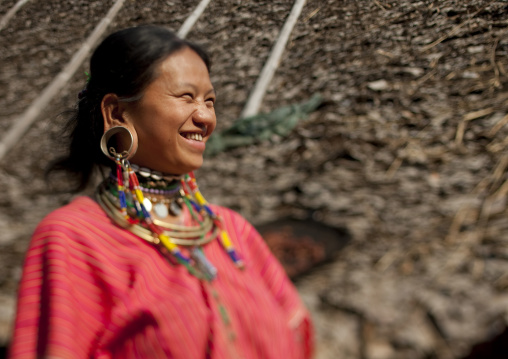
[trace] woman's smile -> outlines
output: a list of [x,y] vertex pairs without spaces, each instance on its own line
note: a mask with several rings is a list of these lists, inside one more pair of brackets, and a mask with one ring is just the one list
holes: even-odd
[[180,134],[183,138],[186,143],[194,149],[203,153],[205,149],[205,143],[203,139],[203,135],[200,133],[196,133],[186,132]]
[[184,133],[180,135],[189,140],[191,140],[201,142],[203,141],[203,137],[202,134],[196,133]]

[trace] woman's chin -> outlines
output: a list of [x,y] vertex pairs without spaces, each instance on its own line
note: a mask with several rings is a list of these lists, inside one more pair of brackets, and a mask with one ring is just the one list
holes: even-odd
[[161,162],[162,156],[158,158],[158,161],[153,161],[153,156],[147,160],[148,159],[141,158],[141,156],[136,155],[129,161],[133,164],[138,165],[136,166],[148,168],[153,171],[158,171],[164,173],[178,175],[182,175],[196,170],[202,167],[203,163],[203,155],[196,155],[190,156],[183,161],[179,161],[178,163],[168,160]]
[[[203,164],[203,160],[201,158],[201,161],[195,161],[191,163],[187,163],[176,166],[158,166],[159,169],[154,169],[160,172],[176,175],[183,175],[189,173],[198,169],[201,168],[202,164]],[[152,170],[154,170],[153,167]]]

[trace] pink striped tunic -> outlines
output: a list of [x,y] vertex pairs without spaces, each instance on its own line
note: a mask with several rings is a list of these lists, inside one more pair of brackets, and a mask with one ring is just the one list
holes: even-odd
[[[79,197],[70,204],[53,212],[42,221],[34,233],[25,261],[23,275],[19,289],[17,314],[10,356],[14,358],[257,358],[309,358],[312,351],[312,329],[308,313],[303,306],[294,287],[259,235],[247,221],[233,211],[220,207],[213,208],[221,215],[231,239],[243,257],[247,267],[243,271],[236,269],[218,243],[214,240],[204,248],[206,255],[219,271],[218,278],[211,283],[204,283],[187,273],[184,267],[171,265],[151,244],[112,223],[96,202],[87,197]],[[227,318],[222,314],[225,308]]]

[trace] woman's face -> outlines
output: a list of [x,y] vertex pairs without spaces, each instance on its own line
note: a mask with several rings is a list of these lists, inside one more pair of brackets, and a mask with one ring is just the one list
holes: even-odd
[[171,55],[161,63],[158,69],[158,76],[146,89],[142,99],[128,107],[125,114],[130,123],[134,126],[138,140],[138,148],[131,162],[150,169],[173,174],[184,174],[199,168],[202,164],[205,145],[216,125],[216,118],[214,108],[215,94],[206,65],[200,57],[190,48],[185,48]]

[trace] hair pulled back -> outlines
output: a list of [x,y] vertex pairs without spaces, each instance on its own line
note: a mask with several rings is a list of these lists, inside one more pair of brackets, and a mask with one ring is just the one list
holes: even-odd
[[196,52],[203,60],[210,72],[210,61],[208,56],[199,46],[178,37],[172,32],[164,28],[156,26],[139,26],[118,31],[106,37],[93,53],[90,62],[90,78],[85,88],[81,93],[75,110],[66,127],[65,132],[69,142],[69,151],[67,156],[57,161],[49,167],[49,172],[56,170],[65,170],[75,175],[78,182],[76,188],[72,191],[79,191],[86,187],[94,169],[98,165],[111,165],[111,161],[101,152],[99,143],[104,131],[104,124],[101,108],[101,103],[104,96],[109,93],[115,93],[121,101],[133,102],[141,99],[146,88],[157,76],[158,65],[172,54],[184,48],[189,48]]

